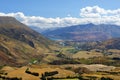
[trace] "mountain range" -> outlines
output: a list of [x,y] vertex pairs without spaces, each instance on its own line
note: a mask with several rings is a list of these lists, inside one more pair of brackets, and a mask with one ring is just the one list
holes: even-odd
[[80,41],[101,41],[113,38],[117,38],[120,37],[120,26],[114,25],[102,24],[96,25],[91,23],[89,24],[77,25],[61,28],[59,28],[54,30],[43,32],[42,34],[47,37],[51,39],[56,39],[65,40]]

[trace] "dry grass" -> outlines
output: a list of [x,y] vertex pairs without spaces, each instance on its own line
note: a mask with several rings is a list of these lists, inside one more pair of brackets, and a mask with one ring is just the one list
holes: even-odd
[[[76,67],[84,67],[88,68],[92,70],[93,69],[97,69],[106,68],[104,67],[111,68],[108,66],[98,64],[96,65],[97,64],[93,65],[83,65],[85,64],[77,65],[60,65],[62,66],[58,65],[51,65],[43,64],[41,65],[36,65],[26,66],[19,68],[11,67],[7,66],[1,69],[8,73],[6,76],[11,77],[15,77],[22,78],[22,80],[40,80],[41,74],[45,73],[46,72],[58,71],[58,74],[57,74],[52,77],[57,78],[67,78],[65,77],[69,76],[73,77],[77,75],[72,71],[63,69],[66,67],[70,67],[70,66],[75,68]],[[119,75],[120,77],[120,68],[117,68],[110,70],[106,72],[107,71],[93,72],[87,74],[87,73],[82,74],[83,77],[95,77],[99,78],[104,77],[108,78],[107,77],[111,78],[115,80],[120,80],[119,77],[120,79]],[[34,76],[30,74],[25,73],[25,71],[28,67],[29,69],[29,71],[39,73],[39,76]],[[115,72],[119,73],[117,74],[112,74],[112,72],[114,73]]]
[[[42,73],[47,72],[58,71],[58,74],[53,76],[56,77],[62,77],[71,76],[75,75],[75,73],[71,71],[66,70],[58,68],[53,68],[49,67],[45,68],[39,68],[36,66],[35,68],[35,65],[33,69],[33,67],[29,67],[25,66],[26,67],[17,68],[19,69],[14,69],[10,67],[6,67],[2,69],[9,74],[6,75],[6,76],[11,77],[15,77],[22,78],[22,80],[40,80],[41,74],[44,74]],[[39,76],[34,76],[30,74],[25,73],[25,71],[28,67],[29,69],[29,71],[39,73]]]
[[103,55],[103,54],[98,52],[92,51],[80,51],[72,56],[74,57],[72,58],[85,58],[88,59],[86,58],[98,57],[102,57]]

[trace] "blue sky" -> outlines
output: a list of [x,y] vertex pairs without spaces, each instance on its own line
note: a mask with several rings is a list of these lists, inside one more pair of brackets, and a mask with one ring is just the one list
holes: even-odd
[[79,17],[79,13],[80,9],[85,7],[88,6],[96,6],[96,5],[105,9],[116,9],[120,7],[119,2],[120,4],[120,0],[1,0],[0,3],[0,12],[8,13],[15,12],[22,12],[27,15],[36,16],[51,17],[64,17],[68,15],[69,14],[74,17]]
[[86,24],[90,23],[97,24],[111,24],[120,25],[120,0],[0,0],[0,16],[11,16],[16,18],[16,19],[29,26],[32,26],[40,28],[48,28],[61,27],[72,26],[70,25]]

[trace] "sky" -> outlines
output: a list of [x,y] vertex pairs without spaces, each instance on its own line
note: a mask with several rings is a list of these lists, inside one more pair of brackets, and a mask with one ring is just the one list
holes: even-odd
[[33,26],[41,28],[47,28],[62,27],[74,25],[91,23],[98,24],[113,24],[120,25],[120,4],[119,6],[120,0],[1,0],[0,3],[0,16],[11,16],[16,18],[16,19],[29,26]]

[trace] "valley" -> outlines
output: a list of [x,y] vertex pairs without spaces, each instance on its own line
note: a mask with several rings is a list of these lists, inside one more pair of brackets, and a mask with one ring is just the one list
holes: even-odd
[[[88,30],[91,34],[85,32],[85,35],[81,34],[84,32],[82,31],[81,30],[82,33],[77,33],[80,30],[76,29],[72,29],[72,31],[77,32],[72,34],[72,36],[77,37],[73,34],[85,36],[84,37],[78,36],[81,37],[74,40],[67,37],[72,37],[62,33],[63,37],[70,39],[68,40],[56,39],[59,37],[50,37],[54,39],[55,40],[49,40],[49,37],[45,37],[41,34],[33,30],[27,26],[13,18],[14,17],[0,17],[0,80],[120,80],[119,78],[120,74],[120,43],[119,32],[114,33],[115,31],[111,31],[110,35],[105,34],[107,33],[103,33],[106,35],[104,36],[100,33],[105,31],[103,29],[99,34],[99,30],[95,29],[93,30],[97,30],[98,32],[92,33],[91,33],[93,29]],[[92,24],[87,24],[86,28],[90,27],[91,25],[96,26]],[[114,34],[119,34],[117,35],[112,37],[111,35],[116,35]],[[117,28],[116,30],[120,27],[118,25]],[[113,27],[111,24],[109,27]],[[58,32],[52,32],[58,34]],[[95,34],[95,37],[92,36]],[[66,29],[69,31],[70,29]],[[100,39],[96,38],[99,37]]]

